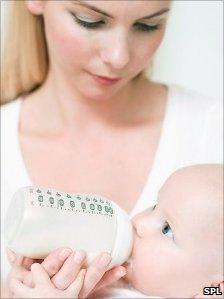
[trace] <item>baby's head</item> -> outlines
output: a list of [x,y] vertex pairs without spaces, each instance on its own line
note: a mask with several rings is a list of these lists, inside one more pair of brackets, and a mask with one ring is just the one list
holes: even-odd
[[128,271],[127,278],[132,285],[140,291],[148,295],[166,297],[194,297],[196,294],[201,293],[204,287],[217,286],[223,281],[223,199],[222,195],[223,187],[223,169],[221,165],[212,164],[208,165],[196,165],[180,169],[170,176],[161,189],[158,195],[158,204],[154,207],[134,216],[133,223],[135,230],[134,245],[132,255],[132,265]]

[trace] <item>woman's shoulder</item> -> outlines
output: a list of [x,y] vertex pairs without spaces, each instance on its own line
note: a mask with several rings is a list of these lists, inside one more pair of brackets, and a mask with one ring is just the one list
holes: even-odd
[[222,102],[220,99],[204,94],[201,92],[185,87],[178,85],[173,84],[169,86],[169,104],[168,106],[170,119],[174,122],[176,121],[177,123],[184,124],[184,127],[196,127],[201,128],[207,126],[215,127],[220,126],[222,119]]
[[10,114],[14,111],[18,110],[20,104],[22,100],[22,97],[19,97],[15,99],[1,105],[1,112],[2,116],[4,114]]
[[1,126],[3,134],[4,134],[4,132],[15,129],[18,123],[18,119],[20,106],[22,100],[23,99],[19,97],[14,100],[9,102],[2,105],[1,106]]
[[203,111],[212,109],[215,107],[220,105],[220,101],[214,97],[208,95],[192,88],[175,84],[169,84],[168,86],[170,98],[174,106],[175,105],[181,106],[184,108],[185,105],[187,109],[194,110],[198,110]]

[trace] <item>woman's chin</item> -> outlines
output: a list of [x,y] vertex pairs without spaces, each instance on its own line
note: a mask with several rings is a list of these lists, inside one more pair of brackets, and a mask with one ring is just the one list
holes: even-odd
[[91,86],[88,86],[88,87],[84,89],[84,87],[81,92],[81,93],[83,97],[89,100],[96,101],[107,101],[111,98],[116,94],[117,90],[100,90],[95,88],[94,85],[91,89]]

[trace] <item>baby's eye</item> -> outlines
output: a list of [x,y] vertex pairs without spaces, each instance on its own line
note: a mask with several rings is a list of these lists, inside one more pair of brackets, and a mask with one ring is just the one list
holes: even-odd
[[165,223],[162,229],[162,233],[166,236],[172,238],[173,238],[173,233],[171,228],[168,222],[165,222]]

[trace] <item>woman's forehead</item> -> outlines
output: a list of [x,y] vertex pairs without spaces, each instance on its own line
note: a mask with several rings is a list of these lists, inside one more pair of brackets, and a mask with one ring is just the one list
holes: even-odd
[[123,18],[132,20],[133,19],[140,19],[150,15],[156,13],[161,10],[168,8],[170,8],[171,1],[167,1],[163,0],[159,1],[158,0],[154,1],[148,0],[70,0],[69,2],[77,6],[82,6],[88,8],[95,8],[115,18]]

